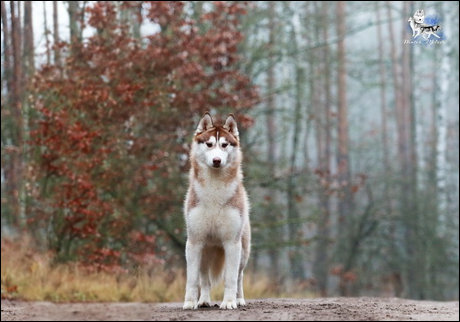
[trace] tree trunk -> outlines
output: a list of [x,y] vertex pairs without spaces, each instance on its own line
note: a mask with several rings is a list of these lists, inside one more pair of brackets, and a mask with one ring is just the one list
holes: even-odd
[[75,43],[80,42],[80,34],[78,21],[79,15],[79,1],[68,1],[69,22],[70,34],[71,44]]
[[[269,57],[269,66],[267,72],[267,90],[268,94],[267,101],[266,122],[267,140],[267,158],[268,172],[270,177],[275,177],[275,171],[276,155],[275,157],[276,144],[275,140],[276,134],[275,118],[274,114],[275,108],[275,62],[273,57],[273,53],[275,44],[275,2],[268,2],[269,26],[269,39],[267,49],[270,54]],[[280,229],[274,224],[279,220],[276,209],[273,205],[276,201],[276,190],[269,184],[266,198],[270,203],[267,216],[270,222],[273,223],[270,233],[272,237],[276,236],[279,238],[281,233]],[[279,255],[278,249],[273,247],[269,249],[270,267],[270,274],[272,278],[279,277],[279,263],[278,259]]]
[[140,33],[141,26],[141,22],[139,19],[140,16],[142,12],[142,4],[140,1],[139,4],[137,6],[132,8],[131,11],[132,23],[133,37],[140,40],[141,38],[141,31]]
[[58,16],[57,1],[53,1],[53,30],[54,50],[54,61],[55,65],[60,66],[61,66],[60,50],[58,46],[59,41]]
[[51,62],[50,45],[49,36],[50,32],[48,28],[47,17],[46,5],[46,1],[43,1],[43,9],[44,29],[45,42],[46,50],[46,59],[48,66]]
[[[411,181],[412,193],[412,205],[414,213],[418,215],[419,211],[418,207],[418,166],[417,143],[417,117],[413,81],[415,73],[414,64],[414,46],[408,46],[409,53],[407,55],[408,64],[407,68],[409,72],[405,73],[408,74],[407,80],[406,95],[408,102],[410,124],[409,143],[409,160]],[[409,1],[409,11],[406,16],[410,16],[415,10],[413,1]],[[403,24],[402,29],[407,36],[407,24]]]
[[[411,298],[425,298],[425,289],[423,285],[425,271],[422,254],[424,253],[423,245],[418,238],[418,234],[419,219],[417,205],[416,155],[415,146],[415,112],[412,100],[412,76],[413,72],[412,53],[413,46],[404,45],[402,48],[402,83],[401,89],[402,105],[401,105],[404,125],[400,134],[404,143],[403,155],[401,157],[403,160],[401,177],[402,183],[402,187],[401,195],[408,195],[403,197],[402,212],[404,223],[406,230],[405,237],[406,251],[408,255],[407,270],[407,279]],[[404,0],[403,7],[403,17],[409,16],[409,3]],[[402,24],[402,37],[407,36],[407,24],[404,20]]]
[[[32,14],[32,1],[24,1],[24,18],[23,41],[23,56],[22,85],[23,92],[21,95],[22,106],[23,138],[22,148],[23,147],[21,163],[25,165],[28,164],[28,146],[30,129],[29,122],[30,111],[29,102],[27,98],[27,93],[29,86],[29,82],[33,77],[35,70],[34,47],[34,42]],[[27,199],[25,187],[27,178],[24,174],[20,183],[20,217],[24,221],[27,214]]]
[[78,8],[78,21],[79,25],[78,30],[78,38],[80,43],[83,39],[83,32],[84,28],[83,28],[82,24],[84,24],[85,18],[86,7],[88,3],[88,1],[82,1],[81,7]]
[[22,171],[23,128],[22,107],[22,76],[21,41],[20,8],[20,2],[17,3],[17,11],[15,1],[10,1],[11,25],[11,36],[13,63],[11,102],[16,129],[12,136],[14,139],[14,149],[11,160],[12,166],[11,176],[9,180],[11,185],[11,190],[12,194],[10,202],[11,202],[12,211],[16,219],[15,224],[18,226],[22,226],[22,219],[20,199],[21,193]]
[[[390,269],[396,276],[400,276],[399,261],[397,254],[396,237],[396,225],[392,207],[392,200],[390,196],[390,181],[392,177],[391,167],[389,158],[390,154],[388,139],[387,100],[386,95],[387,85],[386,87],[387,78],[384,60],[385,60],[386,54],[384,48],[385,41],[382,35],[381,16],[380,5],[376,2],[375,4],[378,20],[377,26],[378,40],[379,74],[380,72],[380,104],[382,144],[383,172],[383,186],[384,197],[383,195],[385,215],[390,218],[389,222],[390,236],[389,247],[391,252]],[[395,288],[396,296],[400,296],[400,287]]]
[[[409,197],[409,193],[408,148],[408,131],[407,129],[410,125],[405,105],[407,100],[405,97],[406,93],[404,81],[405,79],[401,76],[406,76],[407,70],[401,66],[397,56],[396,45],[397,38],[394,32],[393,24],[389,22],[390,45],[392,68],[393,85],[395,101],[395,112],[397,128],[397,147],[399,167],[398,173],[399,181],[399,212],[401,215],[403,232],[402,236],[407,255],[402,263],[403,269],[403,280],[406,287],[406,296],[410,296],[414,286],[414,279],[411,273],[412,267],[413,252],[413,248],[408,241],[413,239],[413,227],[410,221]],[[386,3],[387,11],[387,15],[390,21],[392,20],[392,12],[388,0]],[[402,46],[403,52],[402,56],[407,60],[407,56],[405,46]],[[399,240],[400,236],[395,236],[395,240]],[[401,69],[404,75],[400,74]]]
[[[5,222],[13,226],[17,224],[17,206],[15,194],[16,189],[15,187],[16,181],[15,172],[16,170],[14,162],[17,149],[11,150],[11,153],[4,153],[3,148],[7,146],[14,148],[16,131],[14,112],[12,114],[12,109],[16,108],[12,104],[12,95],[14,83],[13,81],[12,64],[12,32],[10,32],[7,16],[5,1],[1,1],[1,9],[3,32],[3,39],[2,50],[3,48],[2,89],[4,80],[6,83],[5,103],[3,100],[4,96],[2,92],[2,152],[1,160],[2,164],[2,172],[4,172],[5,180],[2,180],[2,199],[6,198],[6,203],[2,200],[1,215]],[[8,118],[8,126],[4,126]],[[11,117],[4,117],[9,114]],[[4,133],[8,130],[8,134]]]
[[[436,145],[437,164],[436,175],[436,182],[438,194],[438,213],[440,217],[439,220],[442,228],[445,228],[447,208],[447,193],[446,189],[447,163],[446,155],[447,149],[447,109],[449,105],[449,87],[451,71],[450,60],[453,50],[451,46],[452,41],[445,41],[442,45],[442,50],[441,65],[439,85],[440,93],[439,92],[440,101],[436,113],[438,133]],[[452,12],[450,11],[447,3],[442,3],[442,11],[444,18],[444,32],[447,36],[452,35],[451,27],[448,21],[452,21]]]
[[[433,235],[439,233],[439,195],[437,178],[438,172],[438,168],[437,164],[438,158],[439,127],[438,122],[438,111],[441,105],[440,96],[441,91],[439,81],[442,77],[440,72],[441,68],[441,52],[437,49],[434,53],[432,72],[433,78],[432,89],[431,91],[432,95],[429,138],[429,150],[427,160],[426,191],[427,199],[423,208],[423,220],[430,220],[430,230]],[[430,289],[438,289],[437,284],[438,274],[436,267],[438,263],[433,254],[436,250],[431,245],[430,254],[428,257],[427,269],[428,281]],[[439,12],[441,5],[435,7],[437,12]],[[430,294],[432,297],[434,292]]]
[[385,211],[387,215],[391,215],[392,212],[391,207],[391,201],[389,193],[389,185],[388,181],[390,177],[390,171],[391,173],[389,158],[388,137],[387,114],[386,84],[386,74],[384,61],[384,57],[386,57],[383,46],[384,44],[384,40],[382,35],[381,18],[380,7],[378,3],[375,3],[378,20],[377,24],[378,44],[379,70],[380,76],[380,105],[382,141],[382,153],[384,173],[384,193]]
[[351,214],[352,208],[352,197],[350,187],[351,179],[348,148],[349,143],[348,128],[348,115],[347,108],[346,85],[346,72],[345,39],[346,30],[345,23],[345,2],[340,0],[337,4],[337,34],[340,39],[338,42],[338,103],[338,152],[337,156],[339,183],[342,188],[343,192],[342,198],[340,198],[339,207],[340,216],[339,220],[342,224],[346,222],[346,217]]
[[[388,23],[390,37],[390,50],[392,65],[392,72],[393,84],[395,100],[395,112],[397,124],[398,140],[398,153],[400,164],[404,164],[405,143],[403,139],[404,127],[404,115],[401,113],[402,109],[402,99],[400,90],[401,86],[399,78],[400,76],[399,71],[399,67],[397,55],[395,35],[394,30],[392,22]],[[387,14],[389,21],[392,21],[392,14],[390,5],[388,1],[386,2]]]
[[6,86],[9,98],[11,96],[12,84],[12,78],[11,71],[12,73],[11,56],[11,36],[9,30],[5,1],[1,1],[1,12],[3,31],[3,46],[4,52],[3,71],[3,75],[6,80]]
[[11,29],[13,56],[13,75],[12,98],[13,105],[17,108],[16,112],[20,115],[20,101],[22,72],[22,63],[21,54],[22,50],[21,45],[21,33],[20,16],[19,8],[20,4],[18,2],[18,7],[16,11],[16,6],[14,1],[10,1],[11,23]]
[[[320,53],[321,61],[321,67],[318,73],[314,73],[314,75],[324,75],[323,84],[319,84],[324,90],[324,97],[323,104],[318,104],[318,110],[315,116],[316,125],[318,167],[319,171],[318,207],[320,211],[320,217],[318,221],[317,238],[317,242],[315,252],[314,271],[314,275],[317,282],[318,290],[321,296],[327,296],[327,290],[329,267],[328,253],[330,214],[329,196],[327,188],[330,180],[330,143],[331,139],[330,130],[330,101],[331,103],[330,84],[329,49],[327,45],[322,48]],[[319,35],[322,31],[322,37],[326,42],[328,38],[328,2],[322,2],[321,14],[314,15],[321,18],[321,24],[315,23],[318,27],[314,34]],[[313,70],[315,64],[312,59],[310,65]],[[310,82],[314,83],[316,77]],[[314,90],[313,95],[318,90]],[[317,60],[317,55],[314,56]]]
[[23,75],[31,76],[34,72],[34,40],[33,31],[32,14],[32,10],[31,1],[25,1],[24,6],[24,49],[23,55],[24,59],[24,71]]
[[[353,196],[351,192],[351,178],[349,158],[349,151],[348,120],[346,88],[346,65],[345,42],[346,29],[345,20],[345,1],[339,1],[336,8],[337,22],[337,35],[339,39],[337,47],[338,55],[338,81],[337,85],[338,89],[338,143],[337,156],[338,178],[340,189],[338,206],[339,210],[339,253],[340,259],[343,265],[344,257],[349,250],[341,250],[342,246],[347,244],[350,219],[349,217],[353,215]],[[341,295],[346,295],[346,284],[343,278],[341,278],[340,285],[340,291]]]
[[[289,164],[289,175],[287,183],[287,189],[288,215],[287,213],[289,238],[291,242],[294,242],[289,255],[291,271],[291,276],[295,279],[305,279],[305,273],[303,267],[303,252],[300,251],[297,241],[301,238],[301,229],[299,229],[299,221],[300,217],[296,203],[297,195],[295,177],[296,159],[297,159],[300,130],[300,123],[303,97],[302,93],[303,77],[304,72],[300,64],[299,54],[295,54],[295,99],[294,122],[293,130],[292,149]],[[292,29],[291,39],[295,52],[298,52],[297,38],[294,23]]]
[[274,36],[275,33],[274,28],[275,21],[274,2],[269,2],[269,40],[268,44],[267,49],[270,54],[269,65],[267,72],[267,90],[269,94],[267,98],[267,110],[266,117],[267,137],[268,145],[267,154],[267,158],[271,174],[275,173],[274,172],[275,158],[275,140],[276,132],[274,114],[275,106],[274,97],[275,86],[274,65],[275,63],[273,58]]

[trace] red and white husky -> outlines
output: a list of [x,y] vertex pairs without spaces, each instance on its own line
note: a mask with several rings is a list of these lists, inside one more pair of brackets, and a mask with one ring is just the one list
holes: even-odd
[[195,309],[199,307],[210,306],[211,302],[210,295],[211,282],[217,281],[224,271],[225,290],[220,309],[236,309],[237,305],[244,306],[245,302],[243,292],[243,271],[249,258],[250,244],[249,204],[246,192],[242,182],[243,178],[241,167],[242,155],[239,145],[239,135],[236,121],[233,115],[229,115],[223,125],[215,125],[209,113],[205,113],[195,132],[190,155],[191,166],[189,178],[189,186],[185,201],[184,212],[187,229],[186,256],[187,266],[187,277],[185,297],[183,309]]

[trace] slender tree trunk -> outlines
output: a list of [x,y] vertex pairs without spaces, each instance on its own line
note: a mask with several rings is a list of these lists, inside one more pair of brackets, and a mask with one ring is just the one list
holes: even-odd
[[[392,23],[388,23],[390,39],[390,53],[392,64],[392,72],[393,84],[395,100],[395,112],[397,124],[398,140],[398,153],[400,164],[403,164],[404,158],[405,149],[403,137],[404,129],[404,116],[401,112],[403,108],[402,107],[402,100],[401,93],[400,89],[401,83],[399,79],[400,75],[397,54],[395,35],[393,25]],[[392,21],[392,13],[390,5],[388,1],[386,2],[387,14],[389,21]]]
[[[408,49],[402,46],[402,60],[406,63],[401,66],[397,57],[396,44],[397,38],[394,32],[393,24],[389,22],[390,44],[393,82],[395,102],[395,111],[397,127],[398,154],[399,168],[398,174],[399,182],[399,212],[401,215],[403,232],[402,237],[405,247],[405,256],[402,263],[403,269],[403,280],[406,287],[405,291],[407,296],[415,297],[414,293],[416,276],[413,272],[416,266],[413,261],[414,257],[414,245],[410,241],[414,239],[414,224],[411,220],[410,198],[410,173],[408,164],[410,159],[409,148],[409,142],[410,116],[408,105],[407,90],[408,86],[405,82],[409,76],[406,64],[408,64]],[[386,4],[387,10],[387,15],[390,21],[392,20],[392,10],[388,0]],[[395,236],[396,241],[400,239],[399,236]]]
[[8,98],[11,94],[12,82],[12,78],[11,71],[12,67],[11,62],[11,36],[9,30],[5,1],[1,1],[1,12],[3,32],[3,48],[4,54],[3,67],[4,79],[6,79],[7,88],[8,94]]
[[339,183],[343,190],[343,196],[339,203],[339,208],[340,216],[339,220],[342,224],[346,222],[346,217],[351,214],[352,208],[352,197],[350,188],[351,179],[348,148],[349,143],[348,128],[348,119],[346,87],[346,73],[345,35],[346,31],[345,22],[345,2],[340,0],[337,4],[337,34],[340,39],[338,43],[338,106],[338,160]]
[[79,1],[68,1],[69,22],[70,34],[71,43],[75,43],[80,42],[80,34],[78,21],[79,15]]
[[[322,48],[312,49],[310,56],[310,64],[311,72],[310,89],[311,103],[314,114],[314,121],[316,138],[317,160],[318,168],[321,169],[323,165],[324,145],[324,137],[323,133],[324,119],[324,107],[321,100],[323,93],[323,85],[322,83],[323,79],[322,75],[323,71],[323,62],[321,58],[323,52]],[[313,28],[312,33],[314,44],[319,42],[320,24],[318,17],[310,21],[310,24]],[[312,2],[313,6],[313,16],[316,17],[321,16],[318,8],[318,2]]]
[[140,33],[141,26],[141,22],[139,19],[142,9],[142,4],[140,1],[139,4],[135,7],[132,8],[131,13],[132,20],[133,36],[137,39],[141,39],[141,31]]
[[[299,214],[296,202],[296,194],[295,171],[300,131],[300,126],[302,105],[303,97],[302,93],[303,75],[304,72],[300,64],[299,54],[295,55],[295,104],[293,133],[292,146],[292,150],[289,162],[289,169],[290,173],[288,179],[287,185],[288,219],[288,224],[289,240],[296,242],[301,238],[301,231],[299,228]],[[299,246],[295,242],[289,257],[292,277],[296,279],[305,279],[305,273],[303,267],[303,253],[299,250]],[[294,47],[294,51],[298,53],[298,46],[296,33],[294,23],[292,29],[291,40]]]
[[[325,92],[325,107],[324,111],[325,115],[325,136],[324,165],[324,169],[327,175],[327,180],[330,184],[331,164],[331,135],[332,131],[331,120],[331,106],[332,102],[331,93],[331,75],[329,46],[325,45],[324,48],[324,56],[323,54],[324,62]],[[329,8],[328,2],[323,2],[323,11],[324,15],[323,30],[323,38],[327,40],[329,37],[328,33],[329,21],[329,16],[328,12]],[[324,205],[325,212],[326,216],[326,223],[328,224],[330,215],[329,194],[325,194]],[[326,226],[325,236],[328,236],[329,232]]]
[[[396,225],[392,207],[392,200],[390,196],[390,181],[392,177],[392,174],[390,162],[390,153],[388,139],[387,99],[386,95],[387,85],[386,87],[387,78],[385,65],[384,61],[387,56],[384,49],[384,45],[385,41],[382,35],[381,16],[380,6],[379,3],[375,3],[378,20],[377,28],[378,38],[378,52],[379,62],[380,84],[380,104],[382,143],[383,172],[384,206],[386,217],[391,218],[389,223],[390,227],[390,251],[391,253],[390,268],[395,276],[400,276],[399,265],[399,259],[397,255],[396,236]],[[395,295],[400,296],[401,286],[399,284],[395,289]]]
[[54,50],[54,62],[57,66],[61,66],[60,50],[58,46],[59,41],[59,31],[58,27],[59,25],[58,20],[58,16],[57,1],[53,1],[53,30]]
[[[345,1],[339,1],[336,6],[337,26],[337,35],[339,39],[337,48],[338,54],[338,81],[337,85],[338,89],[338,143],[337,156],[338,178],[339,185],[341,189],[339,196],[339,201],[338,205],[339,211],[339,244],[339,248],[347,244],[350,219],[353,214],[353,196],[351,192],[351,178],[348,147],[349,143],[348,124],[348,119],[346,87],[346,65],[345,42],[346,29],[345,18]],[[342,276],[340,283],[340,291],[341,295],[347,295],[346,284]],[[338,252],[342,263],[345,265],[343,256],[350,250],[343,250]]]
[[[267,98],[267,107],[266,120],[268,148],[267,151],[267,157],[269,168],[269,170],[272,175],[274,174],[275,158],[275,141],[276,131],[274,114],[275,106],[274,96],[275,86],[275,73],[274,69],[275,65],[274,59],[270,58],[269,65],[267,72],[267,90],[269,94]],[[274,2],[269,2],[269,40],[268,44],[267,49],[270,53],[269,57],[273,57],[275,32],[275,19]]]
[[[439,194],[437,180],[437,156],[437,144],[439,140],[438,110],[441,105],[439,92],[441,93],[439,81],[442,77],[440,72],[441,58],[440,51],[436,50],[434,52],[432,72],[432,96],[430,122],[429,141],[429,150],[427,158],[427,168],[426,183],[427,197],[424,201],[425,205],[423,208],[423,220],[429,220],[431,229],[434,235],[439,232]],[[433,256],[431,252],[429,257],[428,255],[427,272],[429,276],[428,281],[430,289],[437,289],[437,276],[438,274],[435,267],[437,266],[436,260],[433,260]],[[441,6],[436,6],[437,13],[440,7]]]
[[[440,93],[439,92],[440,103],[438,106],[436,113],[438,132],[436,145],[437,157],[436,182],[438,193],[438,213],[440,217],[439,220],[442,228],[444,228],[447,222],[446,218],[447,208],[447,192],[446,188],[447,164],[446,156],[447,150],[447,109],[449,105],[449,87],[451,71],[450,57],[451,57],[453,51],[450,40],[443,43],[442,49],[441,66],[439,85]],[[442,3],[442,12],[444,17],[443,21],[445,21],[444,32],[447,35],[452,35],[451,27],[447,21],[452,21],[452,13],[449,9],[448,3]]]
[[[328,253],[330,214],[329,196],[327,187],[330,180],[330,143],[331,139],[330,130],[330,84],[329,51],[328,46],[324,46],[320,54],[322,59],[320,71],[314,75],[324,75],[323,83],[324,95],[323,104],[318,104],[318,110],[315,119],[317,123],[317,150],[319,174],[319,182],[318,197],[320,213],[317,232],[317,243],[315,251],[314,273],[321,296],[327,296],[327,290],[329,266]],[[321,14],[315,15],[321,17],[321,23],[315,34],[319,35],[321,31],[324,40],[328,40],[328,26],[329,22],[328,15],[328,2],[322,2]],[[313,70],[315,64],[312,60],[310,65]],[[312,79],[311,83],[315,82]]]
[[46,60],[48,65],[51,64],[50,42],[49,39],[50,30],[48,29],[47,16],[46,5],[46,1],[43,1],[43,9],[44,29],[45,42],[46,50],[46,56],[47,60]]
[[32,14],[32,10],[31,1],[25,1],[24,6],[24,51],[23,55],[24,59],[24,75],[31,76],[34,72],[34,40],[33,31]]
[[[418,203],[418,166],[417,143],[417,117],[413,83],[415,72],[414,63],[414,46],[408,46],[408,67],[407,65],[408,73],[407,84],[406,91],[407,91],[406,95],[408,100],[410,125],[409,145],[410,147],[409,151],[410,155],[409,158],[412,192],[412,204],[414,213],[419,214]],[[414,5],[414,1],[409,1],[409,10],[408,15],[415,11]],[[403,23],[403,31],[407,36],[407,25]]]
[[[402,213],[404,225],[406,229],[405,238],[405,246],[408,259],[406,266],[410,296],[413,298],[425,298],[425,290],[423,283],[425,273],[425,269],[423,260],[424,246],[419,240],[418,235],[419,219],[417,205],[417,175],[416,171],[417,167],[415,125],[415,112],[414,105],[412,101],[412,76],[413,72],[412,53],[412,46],[404,45],[402,48],[402,72],[401,93],[402,101],[400,113],[404,123],[401,129],[401,133],[398,134],[404,142],[401,157],[402,161],[401,170],[401,195],[405,195],[402,200]],[[403,7],[403,17],[409,16],[409,3],[404,0]],[[402,40],[407,34],[407,24],[404,20],[402,24]]]
[[[14,146],[15,142],[16,128],[14,114],[11,110],[15,108],[12,104],[12,94],[14,84],[12,70],[12,34],[9,27],[7,16],[5,1],[1,1],[1,9],[3,33],[3,42],[2,46],[3,56],[3,64],[2,69],[3,73],[2,82],[2,89],[4,80],[6,84],[5,102],[3,102],[3,92],[2,95],[2,148],[7,145]],[[17,208],[16,199],[14,193],[16,191],[15,186],[16,182],[15,175],[16,168],[14,163],[16,156],[16,149],[9,153],[4,153],[3,148],[1,157],[2,165],[2,173],[4,170],[5,181],[2,180],[2,198],[6,198],[7,202],[5,206],[2,200],[1,214],[3,219],[11,225],[17,224],[17,213],[15,212]],[[9,140],[5,140],[6,134],[3,132],[9,129]],[[8,127],[3,125],[7,118],[10,122]],[[4,119],[5,114],[10,115]]]
[[17,111],[20,115],[20,95],[22,90],[21,86],[22,74],[22,63],[21,54],[22,50],[21,45],[21,35],[20,14],[19,10],[20,6],[19,2],[17,9],[15,2],[11,0],[10,4],[11,20],[11,28],[13,56],[13,87],[12,91],[13,97],[13,105],[17,107]]
[[[27,154],[30,130],[29,121],[29,112],[30,110],[27,95],[29,84],[29,80],[33,77],[35,70],[33,25],[32,16],[32,1],[24,1],[24,18],[23,41],[23,60],[22,83],[23,93],[21,97],[22,102],[23,136],[24,140],[22,145],[23,149],[22,154],[22,162],[24,166],[28,163],[28,154]],[[25,220],[27,212],[27,199],[25,187],[27,177],[24,170],[20,184],[20,219]]]
[[[406,142],[407,149],[406,154],[406,165],[409,178],[409,195],[411,205],[415,205],[416,185],[417,185],[416,178],[416,171],[417,157],[415,147],[416,149],[415,116],[415,112],[412,94],[413,90],[412,85],[412,75],[414,74],[413,67],[413,46],[409,46],[403,46],[402,59],[402,65],[403,75],[402,83],[403,111],[405,123],[405,129],[404,138]],[[409,2],[404,0],[403,7],[403,17],[409,16]],[[407,24],[404,20],[402,24],[402,40],[407,34]],[[415,216],[417,212],[416,209],[412,209]]]
[[[274,114],[275,108],[275,63],[273,57],[275,42],[275,2],[268,2],[269,10],[269,39],[267,49],[270,53],[269,66],[267,72],[267,90],[268,94],[267,101],[266,126],[267,136],[267,156],[268,172],[271,177],[275,176],[275,172],[276,156],[275,157],[276,144],[275,140],[276,134],[275,118]],[[269,200],[270,205],[268,211],[268,217],[270,222],[275,223],[278,219],[277,212],[273,205],[276,201],[276,191],[271,185],[268,188],[266,199]],[[270,264],[271,264],[270,274],[272,278],[279,277],[279,263],[278,259],[279,255],[278,249],[272,247],[269,251]],[[272,225],[276,228],[272,228],[270,232],[272,236],[277,236],[279,239],[280,230],[276,225]]]
[[440,90],[439,82],[440,56],[438,51],[435,51],[433,60],[432,83],[432,88],[431,92],[432,96],[431,109],[431,117],[430,124],[428,162],[427,183],[426,183],[429,188],[430,195],[433,200],[433,204],[436,205],[431,211],[434,215],[435,218],[438,218],[438,195],[437,172],[437,146],[439,141],[438,113],[440,102],[439,96]]
[[[407,161],[409,177],[409,203],[408,207],[411,215],[410,222],[413,227],[413,235],[409,245],[414,245],[414,263],[413,267],[418,267],[414,270],[417,290],[417,297],[421,299],[425,299],[428,291],[426,288],[427,265],[425,260],[425,256],[427,249],[425,243],[421,241],[419,228],[421,223],[418,194],[418,166],[416,120],[417,114],[414,98],[414,92],[413,81],[415,73],[414,64],[414,46],[405,46],[407,49],[403,60],[405,71],[405,77],[404,82],[406,85],[405,90],[406,104],[406,112],[408,121],[407,127],[408,152]],[[404,17],[409,16],[416,10],[413,1],[404,2]],[[403,22],[402,29],[403,35],[407,35],[407,24]]]
[[79,27],[78,28],[78,38],[80,42],[83,40],[83,34],[85,18],[86,7],[88,3],[88,1],[82,1],[81,7],[78,10],[79,13],[78,18]]
[[11,36],[13,63],[11,102],[16,127],[16,131],[13,136],[15,142],[11,160],[13,169],[12,168],[10,180],[12,196],[11,197],[11,205],[16,221],[16,226],[22,226],[20,199],[21,193],[22,171],[23,126],[22,109],[22,77],[21,36],[20,13],[20,3],[17,3],[17,9],[15,1],[10,1],[11,25]]
[[380,6],[376,2],[376,9],[378,20],[377,24],[378,42],[379,71],[380,73],[380,110],[381,118],[382,138],[381,136],[382,144],[382,151],[384,174],[384,197],[386,214],[392,214],[391,206],[391,202],[389,194],[389,185],[388,181],[390,177],[390,165],[389,158],[388,137],[387,114],[386,84],[386,73],[384,61],[384,57],[386,57],[383,46],[384,46],[384,40],[382,35],[381,18]]

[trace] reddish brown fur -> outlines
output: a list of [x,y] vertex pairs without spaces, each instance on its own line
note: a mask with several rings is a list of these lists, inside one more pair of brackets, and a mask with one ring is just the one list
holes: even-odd
[[[218,125],[211,128],[203,132],[196,134],[194,139],[198,143],[203,143],[207,142],[210,138],[212,136],[216,137],[217,140],[217,136],[221,137],[225,137],[227,141],[230,145],[234,146],[238,146],[238,139],[222,126]],[[216,134],[219,133],[219,135]]]
[[[239,169],[239,165],[235,165],[226,169],[223,169],[222,173],[220,174],[221,176],[222,183],[226,185],[227,184],[228,184],[236,178]],[[216,169],[217,171],[220,169]]]
[[196,179],[202,184],[204,183],[204,177],[203,179],[200,173],[200,168],[197,162],[193,156],[191,156],[191,165],[193,170],[193,174]]
[[[242,240],[241,238],[242,244],[242,248],[243,252],[247,252],[247,256],[249,256],[250,248],[251,233],[250,228],[249,221],[247,221],[243,227],[242,236]],[[244,265],[246,264],[245,262]]]
[[226,205],[228,205],[239,210],[240,215],[241,217],[244,211],[243,205],[244,203],[244,192],[243,187],[241,182],[237,187],[237,188],[232,198],[229,199]]
[[191,209],[197,206],[198,202],[198,197],[196,193],[194,188],[192,187],[191,186],[190,193],[190,194],[188,202],[188,209]]
[[207,272],[210,268],[210,276],[213,282],[219,281],[219,278],[223,272],[224,268],[225,260],[225,252],[223,247],[217,246],[211,246],[206,248],[203,254],[201,264],[201,271]]

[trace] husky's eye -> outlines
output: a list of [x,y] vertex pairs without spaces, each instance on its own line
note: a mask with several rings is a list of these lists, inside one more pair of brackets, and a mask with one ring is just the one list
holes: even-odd
[[212,147],[213,144],[210,142],[208,142],[206,143],[207,147]]
[[222,148],[226,148],[228,145],[228,143],[223,143],[222,146]]

